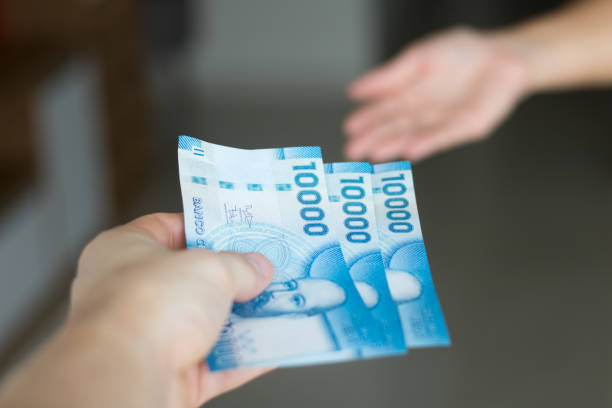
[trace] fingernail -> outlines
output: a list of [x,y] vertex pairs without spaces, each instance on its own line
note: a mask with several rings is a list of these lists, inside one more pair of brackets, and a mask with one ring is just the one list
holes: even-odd
[[262,255],[258,253],[246,253],[244,255],[247,261],[251,264],[254,269],[256,273],[261,279],[266,280],[270,279],[273,274],[273,268],[269,260]]

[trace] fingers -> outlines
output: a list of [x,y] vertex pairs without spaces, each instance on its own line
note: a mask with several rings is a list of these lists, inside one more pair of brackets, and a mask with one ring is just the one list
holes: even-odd
[[231,306],[234,301],[241,302],[248,301],[262,292],[268,285],[272,279],[274,272],[272,264],[261,254],[251,253],[242,254],[231,252],[224,252],[216,253],[205,250],[195,249],[182,252],[175,255],[178,259],[171,261],[172,278],[177,280],[180,285],[181,295],[185,300],[196,305],[197,313],[199,320],[198,324],[206,335],[205,343],[201,344],[201,351],[205,351],[214,344],[216,338],[231,310]]
[[401,155],[406,145],[409,141],[410,135],[401,133],[397,133],[388,137],[382,142],[374,146],[370,152],[369,156],[373,162],[382,162],[391,160]]
[[[389,160],[400,156],[413,161],[421,160],[439,151],[445,150],[453,146],[479,139],[491,131],[507,114],[521,94],[520,77],[516,79],[510,75],[498,70],[491,74],[484,74],[468,85],[461,97],[456,100],[423,96],[418,104],[410,103],[408,99],[392,98],[374,103],[361,109],[351,116],[347,122],[347,131],[351,132],[345,150],[347,157],[352,160],[370,159],[375,162]],[[498,80],[501,78],[510,78],[505,81]]]
[[[273,275],[273,266],[263,255],[256,253],[241,254],[230,252],[222,252],[217,254],[207,251],[196,251],[200,254],[204,253],[206,258],[204,262],[211,267],[204,269],[212,269],[211,274],[217,274],[219,280],[229,281],[230,295],[233,300],[242,301],[250,299],[260,293],[269,283]],[[185,241],[184,220],[181,214],[157,213],[141,217],[119,228],[125,230],[139,233],[170,249],[182,249],[186,246]],[[191,250],[190,255],[195,254]]]
[[[268,285],[273,276],[273,266],[263,255],[256,253],[241,254],[230,252],[222,252],[217,254],[207,251],[187,251],[189,255],[200,257],[204,254],[204,273],[214,276],[228,288],[228,295],[232,300],[245,301],[256,296]],[[184,220],[181,214],[158,213],[141,217],[121,227],[122,229],[137,232],[170,249],[180,249],[185,248]]]
[[390,119],[387,123],[383,123],[377,126],[372,130],[365,133],[350,140],[346,146],[345,153],[350,160],[359,160],[368,157],[376,161],[375,157],[372,153],[377,149],[383,148],[389,141],[398,135],[408,138],[409,124],[409,119],[401,117],[397,119]]
[[423,118],[418,122],[400,117],[390,119],[389,123],[380,125],[358,137],[350,139],[346,148],[346,155],[353,160],[367,158],[375,162],[387,161],[399,157],[414,161],[419,161],[438,151],[444,150],[454,145],[476,139],[486,133],[488,129],[484,120],[473,120],[461,111],[448,110],[429,115],[429,118]]
[[[356,133],[349,134],[349,139],[344,152],[350,160],[358,160],[368,157],[374,161],[381,161],[398,155],[397,150],[394,155],[392,151],[401,145],[400,135],[404,138],[410,138],[414,132],[420,128],[425,128],[435,123],[445,116],[446,112],[439,108],[435,108],[429,104],[425,106],[420,106],[406,98],[393,101],[395,108],[387,108],[385,112],[375,106],[371,108],[370,114],[365,107],[363,113],[371,117],[366,125]],[[356,115],[362,114],[358,111]]]
[[469,128],[458,124],[455,126],[449,126],[445,124],[439,127],[425,131],[409,140],[406,140],[400,150],[400,154],[405,157],[414,162],[419,161],[433,154],[447,150],[465,140],[476,139],[476,135],[471,133]]
[[447,150],[454,146],[482,139],[510,112],[523,92],[521,72],[517,72],[511,67],[510,71],[503,69],[493,75],[482,75],[479,84],[472,92],[472,98],[449,111],[447,115],[434,126],[425,129],[406,141],[403,151],[403,156],[415,161],[421,160],[435,153]]
[[401,85],[405,85],[409,82],[417,77],[420,67],[419,61],[420,59],[417,47],[411,47],[397,56],[389,62],[381,67],[376,69],[356,80],[349,86],[348,93],[350,97],[356,100],[363,100],[377,98],[392,91]]
[[233,301],[246,301],[256,296],[266,288],[273,276],[273,266],[263,255],[251,253],[243,254],[228,252],[215,253],[204,249],[193,249],[184,251],[170,252],[160,260],[146,263],[138,275],[132,279],[134,283],[128,292],[128,301],[141,320],[146,320],[146,335],[155,339],[154,344],[181,344],[169,355],[163,355],[170,367],[181,368],[195,364],[203,358],[214,345],[230,312]]
[[182,213],[156,213],[155,214],[145,215],[122,226],[118,229],[136,232],[169,249],[182,249],[186,247],[185,238],[184,221]]
[[367,105],[353,113],[345,121],[343,127],[349,137],[355,137],[361,134],[368,129],[372,128],[376,123],[384,123],[397,114],[400,110],[408,108],[400,96],[395,98],[390,98],[384,101]]
[[350,93],[354,98],[366,102],[366,106],[349,116],[343,127],[348,136],[345,152],[349,159],[381,161],[401,156],[410,160],[420,160],[439,151],[484,137],[510,112],[517,102],[526,93],[528,71],[524,61],[513,52],[489,40],[486,36],[468,29],[454,29],[429,38],[409,48],[388,64],[366,75],[351,85]]
[[274,269],[272,265],[263,255],[256,253],[247,253],[223,252],[215,253],[211,251],[200,249],[194,249],[177,253],[168,262],[168,266],[164,266],[167,270],[172,271],[172,276],[187,285],[186,292],[199,303],[199,308],[206,312],[208,320],[214,327],[221,326],[230,310],[231,305],[234,301],[241,302],[248,301],[262,292],[270,283],[274,274]]

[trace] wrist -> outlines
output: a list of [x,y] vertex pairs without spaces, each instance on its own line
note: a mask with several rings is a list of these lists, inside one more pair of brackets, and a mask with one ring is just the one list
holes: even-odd
[[540,51],[539,52],[540,44],[536,41],[532,40],[528,34],[523,31],[519,26],[495,31],[490,33],[490,39],[499,47],[511,56],[515,64],[517,64],[524,73],[524,94],[526,95],[541,91],[546,87],[545,80],[542,73],[541,61],[539,57]]

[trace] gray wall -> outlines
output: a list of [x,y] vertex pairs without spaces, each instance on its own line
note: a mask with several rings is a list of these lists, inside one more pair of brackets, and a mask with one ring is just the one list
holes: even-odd
[[272,95],[281,95],[298,101],[304,97],[323,98],[341,95],[347,79],[354,77],[371,64],[376,31],[372,26],[377,19],[371,17],[375,11],[374,3],[367,0],[321,0],[299,1],[265,0],[250,1],[228,0],[215,0],[205,1],[193,0],[194,14],[191,20],[195,22],[193,42],[185,60],[194,79],[203,84],[209,94],[219,98],[244,94],[259,95],[258,100],[267,99]]

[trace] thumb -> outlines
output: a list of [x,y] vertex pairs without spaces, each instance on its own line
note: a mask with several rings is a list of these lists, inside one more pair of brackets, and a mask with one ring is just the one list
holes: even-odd
[[208,259],[205,266],[201,272],[218,285],[223,287],[225,295],[234,301],[243,302],[247,301],[255,297],[259,294],[268,286],[272,279],[274,274],[274,268],[270,261],[265,257],[258,253],[240,253],[225,251],[217,253],[208,252]]
[[168,307],[168,321],[174,321],[178,319],[190,329],[195,328],[197,335],[180,335],[181,352],[179,357],[173,355],[173,361],[178,361],[178,366],[183,367],[197,361],[203,357],[200,353],[208,351],[215,341],[230,311],[233,301],[245,302],[260,294],[269,284],[274,274],[273,266],[263,255],[255,253],[215,252],[202,249],[192,249],[178,252],[167,259],[168,264],[162,265],[162,269],[173,272],[167,274],[166,291],[174,295]]
[[[264,256],[256,252],[243,254],[227,253],[224,252],[219,254],[221,257],[228,256],[227,260],[230,272],[234,275],[234,280],[236,284],[234,300],[240,302],[248,301],[261,293],[270,283],[274,274],[274,269],[272,263]],[[245,279],[244,275],[242,265],[238,265],[245,262],[250,267],[251,271]],[[232,264],[236,264],[236,268],[232,267]]]

